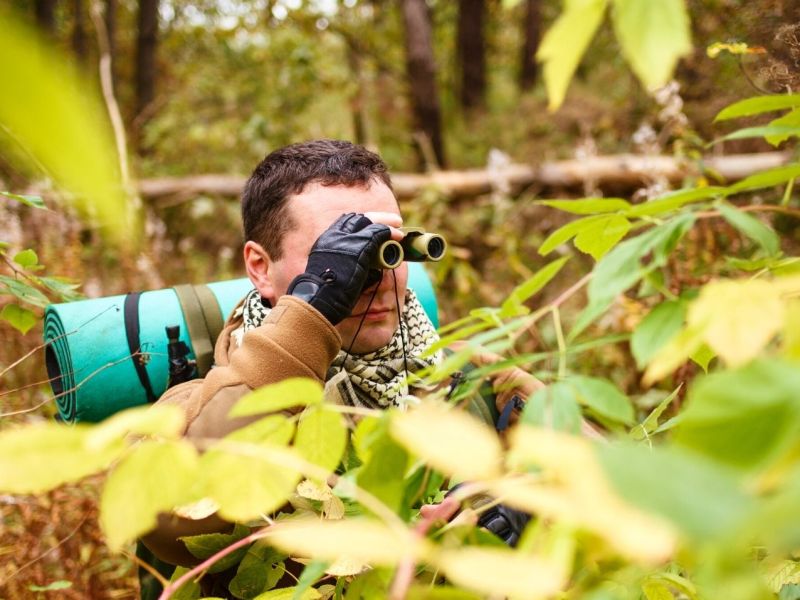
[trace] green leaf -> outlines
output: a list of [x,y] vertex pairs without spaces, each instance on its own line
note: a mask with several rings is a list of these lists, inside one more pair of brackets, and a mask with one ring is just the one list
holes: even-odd
[[104,448],[123,439],[127,434],[154,435],[173,438],[177,437],[183,433],[185,424],[185,413],[178,405],[160,405],[153,406],[141,406],[128,409],[117,413],[91,429],[86,438],[87,447],[94,449]]
[[642,509],[665,517],[697,541],[735,537],[737,530],[744,525],[754,507],[754,501],[743,492],[740,484],[733,472],[698,455],[678,448],[652,447],[619,443],[598,445],[596,449],[601,464],[611,484],[624,499]]
[[631,228],[631,224],[624,216],[614,214],[604,216],[581,230],[574,239],[575,246],[580,250],[592,256],[595,260],[599,260],[625,236]]
[[277,589],[268,591],[258,595],[252,600],[315,600],[322,597],[319,591],[313,588],[307,589],[301,593],[299,597],[295,596],[297,589],[296,585],[295,587]]
[[706,374],[708,371],[708,366],[711,360],[717,356],[715,352],[706,344],[703,344],[690,355],[690,359],[703,369]]
[[117,153],[107,115],[95,86],[81,79],[75,66],[59,51],[25,23],[6,12],[0,22],[0,56],[4,56],[3,82],[6,89],[24,90],[24,93],[8,94],[0,105],[0,120],[47,171],[59,185],[71,192],[70,198],[84,215],[100,223],[104,232],[112,239],[123,240],[137,229],[133,209],[129,204],[121,182]]
[[36,314],[27,309],[14,304],[7,304],[0,312],[0,319],[7,321],[12,326],[24,335],[39,321]]
[[[179,537],[191,554],[197,558],[203,560],[211,557],[250,534],[249,527],[236,523],[231,534],[216,533]],[[244,546],[226,555],[217,561],[208,569],[208,573],[216,573],[227,570],[242,561],[248,551],[248,547]]]
[[657,407],[653,409],[644,421],[631,430],[630,434],[633,439],[640,440],[644,439],[657,430],[659,426],[659,420],[662,414],[675,398],[680,390],[683,384],[681,384],[661,401]]
[[538,390],[527,402],[521,418],[522,423],[573,433],[579,433],[581,424],[581,414],[574,387],[564,382],[558,382]]
[[767,95],[754,97],[739,101],[733,104],[728,106],[718,113],[714,121],[721,121],[768,112],[793,108],[800,106],[800,95]]
[[[191,579],[186,582],[174,593],[170,597],[171,600],[198,600],[201,596],[201,589],[197,580]],[[176,581],[188,572],[190,568],[177,566],[170,580],[172,582]]]
[[4,291],[22,301],[41,308],[45,308],[50,302],[44,294],[37,289],[26,283],[8,276],[0,275],[0,291]]
[[793,164],[787,166],[779,167],[759,172],[746,178],[727,188],[727,193],[731,194],[758,189],[773,187],[779,185],[785,184],[800,176],[800,164]]
[[73,585],[71,581],[62,580],[58,580],[44,586],[34,585],[29,585],[28,588],[31,591],[40,592],[55,591],[59,590],[68,589]]
[[42,198],[38,196],[13,194],[5,191],[0,191],[0,195],[19,202],[23,204],[37,209],[48,210]]
[[782,586],[778,596],[778,600],[800,600],[800,584],[787,584]]
[[35,251],[31,249],[27,249],[18,253],[13,257],[13,261],[25,269],[36,266],[38,263],[38,257]]
[[501,306],[501,316],[516,316],[520,313],[523,303],[539,291],[553,279],[570,257],[562,257],[548,264],[535,273],[533,276],[515,288]]
[[31,494],[42,493],[69,482],[77,481],[88,475],[101,471],[117,458],[123,449],[122,443],[100,449],[93,449],[85,443],[92,428],[82,425],[69,426],[52,422],[44,422],[32,425],[6,429],[0,433],[0,490],[9,493]]
[[263,540],[259,540],[248,549],[238,568],[235,576],[229,584],[229,590],[235,597],[243,599],[251,598],[274,587],[285,571],[283,561],[287,556],[272,548]]
[[759,244],[769,256],[775,256],[780,250],[780,241],[777,235],[773,230],[751,215],[741,211],[730,205],[725,203],[719,203],[718,209],[723,217],[728,222],[746,236]]
[[327,561],[311,561],[304,569],[299,579],[291,600],[300,600],[307,590],[311,589],[311,587],[324,573],[329,564]]
[[674,600],[674,597],[669,588],[665,583],[657,581],[645,581],[642,586],[642,590],[645,596],[646,600]]
[[348,435],[342,415],[322,405],[307,408],[302,416],[298,425],[294,446],[304,459],[329,471],[333,471],[339,464],[347,444]]
[[50,277],[40,276],[38,279],[40,283],[59,296],[62,300],[67,302],[80,299],[84,296],[80,293],[75,291],[80,287],[80,283],[61,277]]
[[396,512],[400,509],[405,487],[404,475],[408,466],[409,457],[406,451],[389,436],[388,427],[382,426],[382,433],[370,447],[369,457],[359,471],[357,477],[357,482],[359,486],[372,494],[387,506]]
[[589,215],[602,213],[606,213],[629,209],[632,205],[623,199],[617,198],[584,198],[586,199],[550,200],[537,201],[536,204],[541,204],[573,214]]
[[116,550],[154,527],[158,513],[168,511],[176,506],[199,499],[191,493],[198,478],[198,452],[190,442],[183,440],[162,441],[144,441],[133,448],[130,454],[119,463],[108,478],[103,490],[100,505],[100,522],[110,548]]
[[603,18],[608,0],[567,0],[564,5],[564,10],[553,25],[545,34],[537,52],[537,59],[544,64],[544,79],[549,102],[548,107],[551,111],[557,109],[563,102],[570,81],[580,61]]
[[698,188],[691,188],[674,191],[652,200],[633,206],[624,214],[629,217],[636,217],[660,215],[670,211],[676,210],[687,204],[709,199],[718,196],[722,195],[726,192],[726,188],[717,186],[709,186]]
[[[784,115],[768,123],[768,127],[779,127],[784,126],[789,127],[800,128],[800,109],[796,108],[785,115]],[[781,135],[765,136],[767,142],[776,147],[789,138],[790,134],[779,134]]]
[[230,417],[239,417],[280,411],[289,408],[317,404],[322,401],[322,387],[320,383],[309,378],[289,378],[278,383],[269,385],[256,389],[236,402],[229,414]]
[[540,247],[538,251],[540,255],[545,256],[551,252],[557,247],[571,239],[581,231],[596,221],[603,218],[602,214],[580,218],[570,222],[552,232],[545,240]]
[[653,91],[667,84],[672,77],[678,59],[692,50],[688,12],[683,0],[660,0],[655,2],[638,0],[613,0],[612,20],[615,32],[625,58],[638,78],[647,90]]
[[800,383],[800,373],[795,364],[772,358],[758,360],[740,369],[712,374],[697,381],[690,390],[680,424],[675,433],[675,442],[719,461],[740,469],[756,469],[778,460],[797,450],[800,430],[800,406],[797,401],[797,387]]
[[780,138],[784,139],[793,136],[800,136],[800,127],[792,125],[771,125],[748,127],[737,130],[720,138],[714,140],[711,145],[726,141],[743,139],[760,138],[771,139]]
[[620,391],[610,382],[604,379],[582,376],[572,376],[565,380],[567,384],[572,386],[576,392],[576,399],[596,415],[614,422],[629,425],[634,422],[634,411],[631,403],[627,396]]
[[682,301],[666,301],[656,306],[638,325],[631,338],[631,350],[639,369],[643,369],[647,364],[666,343],[680,331],[686,315],[686,303]]

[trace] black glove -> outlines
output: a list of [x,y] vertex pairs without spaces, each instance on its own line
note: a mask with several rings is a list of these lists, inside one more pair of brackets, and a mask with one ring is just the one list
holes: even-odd
[[524,512],[499,504],[489,509],[481,515],[478,521],[478,526],[483,527],[500,538],[507,544],[515,548],[525,527],[530,520],[530,515]]
[[369,268],[377,257],[379,247],[392,236],[387,225],[375,224],[362,214],[348,213],[340,217],[319,237],[311,248],[305,272],[294,279],[289,286],[288,294],[305,300],[321,313],[332,325],[336,325],[350,315],[363,289],[380,281],[381,271]]

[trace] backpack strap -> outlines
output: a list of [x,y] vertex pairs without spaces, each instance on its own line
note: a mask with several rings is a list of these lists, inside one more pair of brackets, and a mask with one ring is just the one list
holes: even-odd
[[156,399],[145,365],[145,356],[141,350],[140,332],[139,311],[139,301],[141,296],[141,292],[133,292],[126,295],[124,300],[123,313],[127,342],[133,364],[139,380],[146,394],[147,402],[153,403]]
[[173,288],[178,298],[186,323],[190,342],[194,353],[199,376],[204,377],[208,372],[213,364],[214,344],[223,326],[222,315],[215,297],[209,288],[204,285],[194,286],[187,283]]

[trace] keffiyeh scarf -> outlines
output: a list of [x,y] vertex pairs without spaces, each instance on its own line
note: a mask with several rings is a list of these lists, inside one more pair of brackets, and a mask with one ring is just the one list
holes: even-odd
[[[340,351],[329,368],[326,379],[325,392],[326,399],[352,406],[379,409],[395,406],[404,407],[410,394],[406,373],[412,374],[441,362],[441,351],[424,358],[420,356],[439,339],[433,325],[413,291],[407,289],[401,325],[387,345],[367,354],[349,354],[344,350]],[[247,296],[241,307],[234,316],[244,318],[242,327],[233,332],[232,336],[240,346],[244,333],[261,325],[271,310],[262,300],[255,288]]]

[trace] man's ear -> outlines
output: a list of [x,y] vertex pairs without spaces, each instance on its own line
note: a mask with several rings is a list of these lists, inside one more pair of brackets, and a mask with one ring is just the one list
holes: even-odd
[[267,299],[274,305],[276,301],[274,286],[270,274],[271,260],[265,249],[259,244],[251,240],[245,242],[243,253],[245,267],[249,278],[262,297]]

